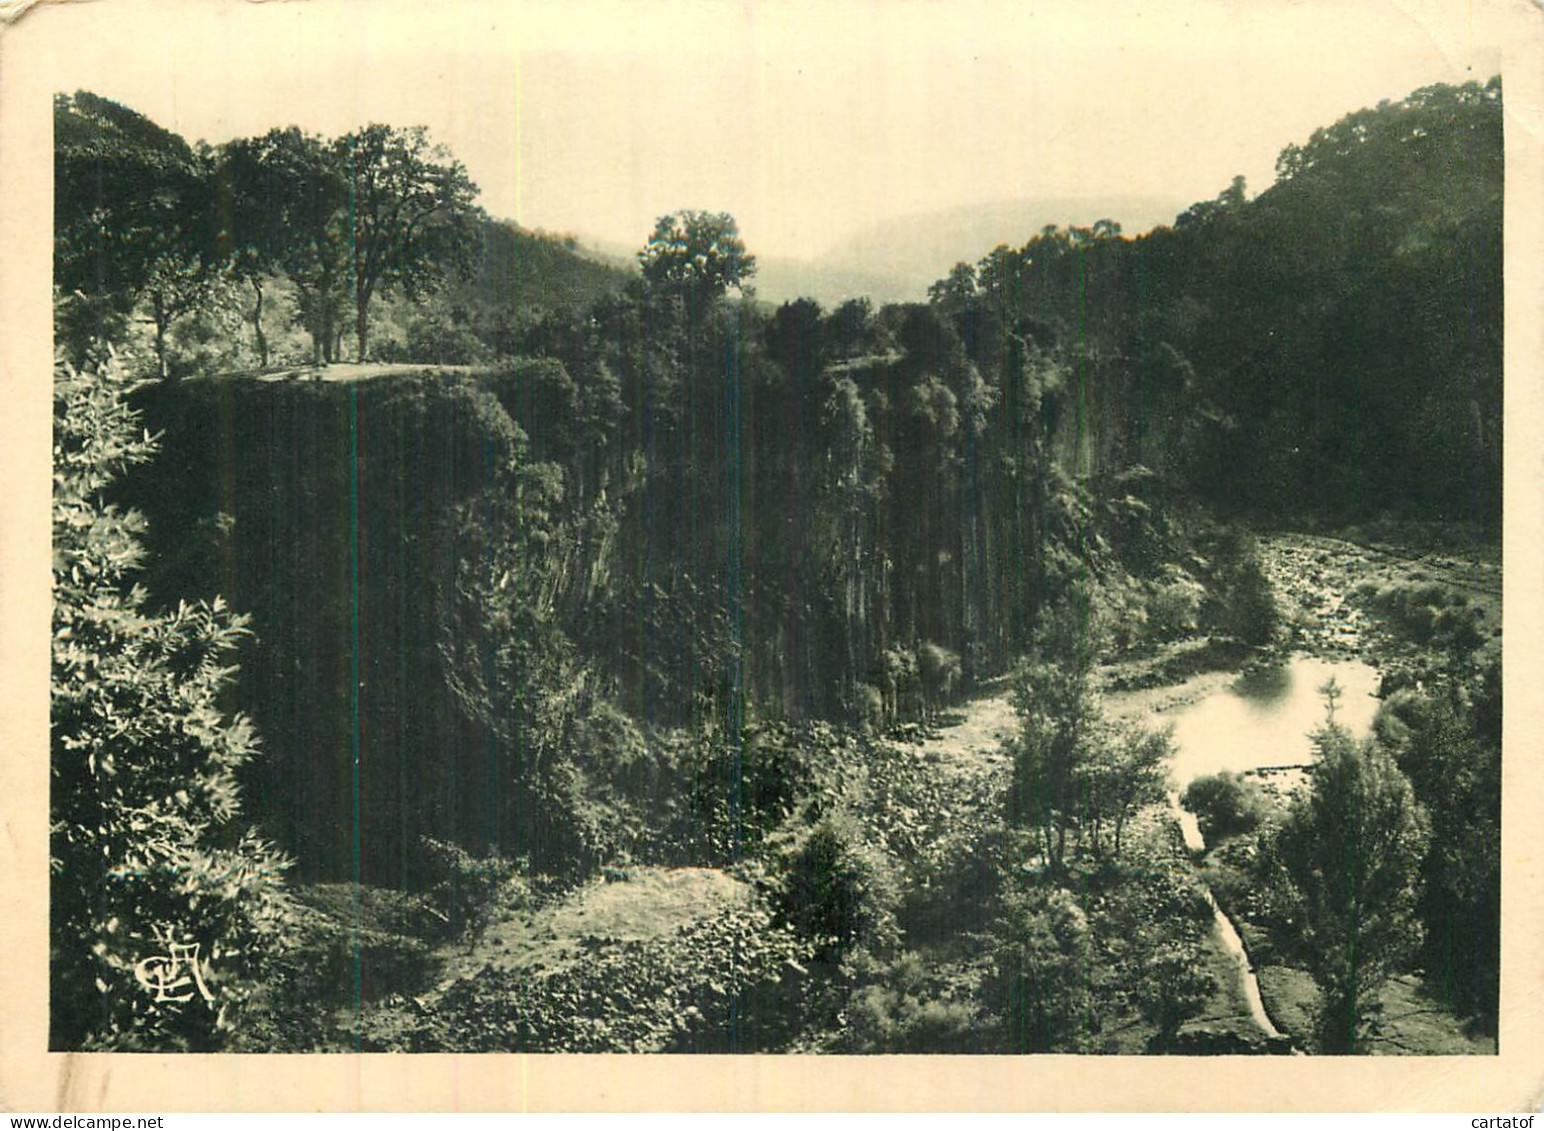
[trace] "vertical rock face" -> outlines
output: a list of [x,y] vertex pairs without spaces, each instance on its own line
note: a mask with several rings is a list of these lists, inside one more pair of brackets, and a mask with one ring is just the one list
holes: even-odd
[[301,875],[413,886],[417,838],[427,833],[479,848],[497,840],[499,771],[508,754],[457,691],[478,676],[454,670],[475,648],[449,648],[457,613],[458,573],[478,550],[457,520],[458,513],[484,492],[508,490],[523,437],[496,400],[470,379],[425,376],[358,384],[207,382],[154,392],[146,406],[148,426],[164,433],[163,457],[126,500],[148,514],[152,571],[145,579],[153,595],[222,596],[253,617],[254,638],[242,651],[237,707],[253,716],[265,749],[247,783],[247,806],[298,859]]

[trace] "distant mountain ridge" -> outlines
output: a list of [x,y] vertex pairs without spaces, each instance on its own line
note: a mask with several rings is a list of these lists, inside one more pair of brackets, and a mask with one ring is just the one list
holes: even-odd
[[1190,202],[1145,196],[1069,196],[1020,199],[958,206],[881,221],[860,230],[812,262],[808,277],[848,275],[888,280],[899,293],[874,298],[908,301],[925,301],[929,285],[943,278],[957,262],[976,263],[1001,243],[1020,248],[1047,225],[1091,225],[1099,219],[1114,219],[1128,237],[1171,222]]
[[[801,297],[813,298],[829,309],[852,297],[868,297],[876,304],[926,301],[928,287],[961,261],[975,263],[1000,244],[1020,248],[1047,225],[1091,225],[1099,219],[1114,219],[1129,236],[1171,223],[1191,202],[1146,196],[1064,197],[1024,199],[964,205],[887,219],[862,228],[822,254],[807,259],[767,255],[753,245],[748,249],[757,256],[758,270],[753,281],[758,298],[777,305]],[[633,250],[616,241],[581,237],[575,253],[616,269],[626,270],[633,262]]]

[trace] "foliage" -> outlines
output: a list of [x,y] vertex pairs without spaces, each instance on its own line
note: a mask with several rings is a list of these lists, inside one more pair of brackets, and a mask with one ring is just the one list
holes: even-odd
[[1276,182],[1250,199],[1242,178],[1179,216],[1173,226],[1128,239],[1114,227],[1047,229],[1020,247],[997,247],[972,270],[962,264],[930,292],[951,312],[976,361],[1007,392],[1024,344],[1079,339],[1073,383],[1078,411],[1052,423],[1049,438],[1063,459],[1098,473],[1141,463],[1173,477],[1225,510],[1289,519],[1369,514],[1392,505],[1499,529],[1502,422],[1501,251],[1503,182],[1502,88],[1499,80],[1423,88],[1402,99],[1355,112],[1282,152]]
[[1376,723],[1382,742],[1391,750],[1430,819],[1430,842],[1421,868],[1422,886],[1418,913],[1425,928],[1421,958],[1428,985],[1456,1007],[1474,1013],[1484,1029],[1494,1033],[1499,1003],[1500,909],[1500,661],[1468,685],[1451,679],[1422,693],[1402,692],[1387,700]]
[[950,701],[959,686],[962,672],[960,656],[951,650],[929,642],[921,645],[917,651],[917,670],[922,690],[924,718],[931,716],[942,706]]
[[[60,366],[55,373],[54,524],[54,600],[52,645],[51,944],[51,1048],[216,1049],[238,1026],[266,963],[284,948],[289,913],[281,878],[288,861],[241,827],[236,771],[256,753],[256,736],[245,717],[227,718],[221,702],[235,669],[229,662],[247,627],[219,601],[152,612],[143,589],[127,583],[141,556],[142,518],[105,501],[116,479],[156,451],[124,399],[130,387],[111,361],[92,371]],[[159,996],[140,979],[174,960],[173,987]]]
[[1375,742],[1355,743],[1345,729],[1329,722],[1313,736],[1318,754],[1311,793],[1295,802],[1275,841],[1275,850],[1303,898],[1304,941],[1312,973],[1320,986],[1319,1040],[1324,1052],[1357,1052],[1364,1043],[1363,1031],[1383,982],[1419,949],[1421,932],[1416,913],[1420,887],[1419,869],[1428,844],[1427,820],[1403,774],[1390,755]]
[[1266,816],[1267,803],[1261,790],[1241,773],[1224,771],[1217,774],[1196,778],[1189,784],[1180,799],[1183,806],[1196,815],[1203,837],[1209,845],[1215,845],[1218,841],[1255,830]]
[[1089,1041],[1093,1001],[1089,985],[1089,971],[1092,965],[1092,944],[1087,917],[1070,891],[1038,888],[1009,901],[1003,929],[1003,944],[995,967],[985,986],[986,999],[993,1003],[1003,1029],[1007,1052],[1019,1053],[1083,1051]]
[[298,886],[294,891],[294,905],[286,935],[290,946],[271,963],[242,1023],[228,1045],[232,1051],[269,1053],[357,1050],[360,1023],[365,1012],[390,991],[421,992],[430,986],[440,960],[435,947],[444,941],[448,930],[447,918],[428,897],[350,883]]
[[374,123],[337,141],[337,158],[349,184],[348,229],[358,359],[368,358],[369,305],[377,292],[399,288],[413,298],[440,285],[448,273],[467,274],[471,268],[473,200],[477,192],[463,165],[445,149],[430,142],[425,127],[399,128]]
[[779,1051],[798,1034],[808,985],[809,946],[759,905],[728,910],[664,938],[586,946],[573,963],[543,971],[489,969],[450,988],[427,1016],[420,1015],[403,1029],[376,1023],[366,1037],[365,1048],[420,1051],[619,1052],[732,1052]]
[[1172,1044],[1183,1023],[1199,1015],[1217,989],[1216,979],[1205,967],[1200,942],[1194,938],[1186,941],[1161,943],[1145,957],[1142,968],[1137,975],[1138,995],[1143,1017],[1156,1026],[1158,1031],[1154,1044],[1160,1051]]
[[734,219],[729,214],[684,210],[660,218],[638,258],[645,280],[681,301],[689,317],[695,318],[730,289],[742,290],[756,270],[755,258],[747,253]]
[[1056,869],[1066,866],[1069,833],[1075,834],[1077,847],[1101,854],[1106,830],[1112,832],[1114,852],[1119,856],[1125,824],[1139,809],[1162,800],[1167,783],[1167,766],[1172,750],[1172,734],[1113,725],[1105,716],[1094,692],[1086,658],[1081,660],[1074,645],[1072,662],[1031,661],[1021,668],[1013,697],[1021,728],[1008,744],[1014,772],[1007,798],[1008,822],[1039,831],[1042,855]]
[[1202,882],[1189,862],[1178,829],[1171,819],[1146,822],[1133,860],[1105,866],[1088,881],[1089,890],[1085,900],[1092,936],[1094,960],[1089,980],[1097,1014],[1107,1021],[1136,1014],[1156,1028],[1150,1045],[1156,1052],[1169,1048],[1182,1024],[1202,1011],[1217,989],[1207,969],[1205,950],[1214,917]]
[[809,831],[791,857],[780,900],[781,916],[804,937],[813,940],[821,957],[831,962],[856,949],[882,953],[897,941],[894,913],[897,895],[890,866],[876,851],[861,842],[851,822],[830,815]]
[[[209,164],[181,139],[118,104],[84,91],[55,98],[55,284],[65,294],[78,294],[122,318],[143,310],[154,328],[154,344],[161,375],[169,374],[167,335],[175,321],[201,306],[220,270],[217,222],[209,187]],[[82,363],[94,329],[88,322],[64,345],[73,363]]]
[[1010,823],[1039,830],[1043,856],[1057,868],[1065,861],[1067,833],[1077,827],[1079,817],[1078,774],[1093,759],[1104,723],[1085,673],[1044,663],[1024,667],[1014,701],[1022,723],[1009,748],[1014,770],[1006,814]]
[[[349,245],[349,185],[334,146],[325,139],[289,126],[256,138],[233,140],[218,153],[217,181],[222,209],[228,218],[225,234],[237,271],[252,280],[260,297],[264,274],[272,270],[285,277],[296,290],[295,320],[312,338],[313,362],[336,361],[348,301]],[[264,343],[259,307],[253,314],[262,353]]]
[[1275,637],[1280,621],[1280,614],[1273,589],[1260,563],[1257,543],[1249,535],[1229,529],[1217,538],[1212,548],[1210,574],[1212,602],[1206,611],[1211,621],[1224,633],[1248,645],[1258,647],[1268,645]]
[[[448,365],[465,365],[488,360],[489,351],[469,325],[448,320],[441,311],[432,311],[418,315],[409,323],[403,358],[408,361]],[[376,354],[384,359],[383,352],[378,347]]]
[[[1088,1013],[1147,1017],[1164,1043],[1202,994],[1192,927],[1154,934],[1143,923],[1191,924],[1194,903],[1179,876],[1141,873],[1130,840],[1163,790],[1167,739],[1114,727],[1100,709],[1090,675],[1110,644],[1135,651],[1209,632],[1217,641],[1154,662],[1159,675],[1273,642],[1279,613],[1254,546],[1194,522],[1183,501],[1197,492],[1229,512],[1327,516],[1407,498],[1416,513],[1490,515],[1499,496],[1499,86],[1429,90],[1327,131],[1258,198],[1237,181],[1167,230],[1128,240],[1112,222],[1045,232],[950,273],[924,304],[762,307],[741,301],[754,264],[729,216],[679,212],[654,230],[635,286],[576,268],[569,245],[478,216],[461,172],[420,133],[366,129],[339,143],[286,130],[200,155],[119,107],[63,115],[61,161],[90,174],[63,185],[60,325],[72,342],[106,309],[124,320],[198,281],[195,308],[166,315],[169,364],[223,365],[237,330],[208,280],[240,283],[261,354],[264,310],[297,314],[319,360],[337,360],[350,313],[360,355],[373,324],[377,355],[497,364],[479,372],[354,383],[198,382],[144,401],[176,457],[140,495],[154,514],[156,598],[233,583],[263,632],[231,697],[261,721],[279,758],[250,772],[274,827],[317,873],[336,877],[357,859],[337,817],[356,798],[368,877],[431,892],[449,918],[474,915],[489,852],[570,877],[639,859],[787,870],[785,915],[847,967],[908,931],[935,944],[981,926],[1039,853],[1084,919],[1097,973],[1087,977]],[[1387,740],[1433,817],[1418,913],[1429,925],[1424,962],[1455,994],[1492,998],[1496,757],[1476,685],[1445,706],[1389,714],[1410,732]],[[1007,799],[1001,776],[939,773],[903,741],[957,695],[1024,657]],[[921,980],[904,960],[853,998],[866,1048],[963,1039],[967,992],[956,971]],[[1263,826],[1214,855],[1218,876],[1286,954],[1307,905]],[[1045,951],[1077,955],[1076,916],[1026,897],[994,983],[1026,989]],[[190,227],[182,258],[117,260],[103,229],[149,247],[182,182],[218,203],[212,253]],[[559,1030],[564,999],[530,999],[541,1048],[671,1044],[561,979],[552,986],[611,1018],[607,1033]],[[1417,593],[1387,598],[1387,617],[1460,652],[1479,628],[1461,601]],[[412,267],[421,244],[393,244],[394,206],[424,213],[442,244]],[[370,943],[383,969],[424,957],[385,927]],[[92,170],[124,170],[133,194],[89,200]],[[373,762],[355,794],[346,755],[356,735]],[[332,909],[314,934],[341,955],[348,937]],[[1216,820],[1252,822],[1251,802],[1224,796]],[[421,833],[452,844],[450,862],[417,851]],[[539,312],[550,268],[567,310]],[[826,721],[862,717],[871,731],[860,739]],[[1040,1027],[1036,1006],[1019,1009],[1020,1033]],[[349,191],[370,206],[349,221]]]
[[426,837],[421,842],[432,878],[425,894],[436,906],[444,924],[444,931],[452,936],[462,934],[523,900],[526,886],[514,863],[496,855],[477,857],[453,844]]
[[1391,624],[1396,631],[1417,644],[1465,661],[1485,640],[1480,624],[1482,613],[1463,593],[1437,582],[1396,584],[1383,586],[1368,582],[1358,587],[1354,595]]
[[989,1035],[982,1016],[979,986],[974,979],[952,979],[931,969],[918,952],[906,951],[878,970],[871,981],[854,992],[846,1007],[847,1022],[840,1036],[840,1051],[861,1054],[889,1053],[904,1054],[980,1053],[988,1050]]

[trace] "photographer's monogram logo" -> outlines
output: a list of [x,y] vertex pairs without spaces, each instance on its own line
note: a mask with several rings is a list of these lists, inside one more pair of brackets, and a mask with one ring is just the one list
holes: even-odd
[[141,961],[134,968],[135,977],[144,988],[152,994],[154,1002],[187,1002],[200,995],[206,1003],[214,1002],[214,996],[204,981],[198,958],[199,942],[180,943],[167,940],[167,954],[152,956]]

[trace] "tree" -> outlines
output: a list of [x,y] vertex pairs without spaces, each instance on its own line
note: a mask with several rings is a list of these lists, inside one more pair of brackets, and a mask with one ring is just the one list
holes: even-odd
[[959,262],[951,270],[947,278],[933,283],[928,290],[929,301],[945,315],[951,317],[958,315],[970,308],[979,294],[976,268],[969,263]]
[[399,287],[412,299],[438,286],[449,272],[469,276],[476,212],[472,203],[478,191],[463,166],[442,147],[430,143],[425,127],[397,128],[374,123],[341,139],[337,147],[349,184],[349,233],[358,360],[367,357],[369,304],[377,293]]
[[233,268],[254,287],[256,302],[253,318],[261,357],[267,358],[267,343],[262,329],[263,279],[270,270],[282,274],[296,289],[294,319],[312,338],[315,363],[334,361],[339,330],[348,298],[348,184],[334,146],[322,138],[290,127],[276,128],[259,138],[234,140],[220,151],[217,177],[226,237],[232,248]]
[[1021,667],[1013,700],[1020,722],[1020,732],[1010,741],[1013,775],[1008,796],[1009,823],[1040,829],[1045,859],[1059,869],[1065,858],[1066,834],[1077,822],[1076,780],[1106,725],[1090,676],[1102,649],[1102,630],[1090,590],[1079,586],[1063,602],[1046,611],[1034,655]]
[[1421,693],[1402,690],[1384,703],[1376,725],[1380,739],[1393,753],[1430,819],[1431,837],[1422,870],[1423,885],[1419,912],[1426,930],[1421,958],[1426,982],[1457,1007],[1471,1011],[1493,1033],[1499,1001],[1501,837],[1500,657],[1468,688],[1454,680]]
[[755,257],[747,253],[734,218],[729,214],[685,209],[659,218],[646,246],[637,254],[645,281],[680,302],[693,323],[731,288],[742,292],[756,270]]
[[1168,767],[1174,753],[1171,727],[1153,732],[1133,725],[1120,728],[1085,775],[1090,797],[1094,799],[1094,843],[1098,848],[1101,825],[1108,820],[1113,824],[1115,855],[1120,856],[1124,829],[1130,818],[1143,808],[1164,801],[1169,783]]
[[1144,956],[1136,983],[1136,997],[1143,1017],[1158,1027],[1151,1046],[1156,1050],[1164,1050],[1172,1047],[1182,1024],[1202,1013],[1217,988],[1216,979],[1207,969],[1205,952],[1198,939],[1186,938],[1160,942]]
[[1306,951],[1322,996],[1318,1024],[1322,1052],[1350,1053],[1364,1050],[1363,1026],[1376,1008],[1378,992],[1389,976],[1420,947],[1421,931],[1416,915],[1421,865],[1427,842],[1427,821],[1404,774],[1376,741],[1356,742],[1345,728],[1328,722],[1313,737],[1318,754],[1311,793],[1295,802],[1276,839],[1276,850],[1302,900]]
[[258,297],[254,321],[260,352],[266,359],[266,343],[261,329],[262,279],[269,268],[281,273],[296,287],[296,320],[312,339],[314,360],[318,363],[333,361],[348,297],[350,257],[348,221],[349,185],[335,145],[290,126],[275,129],[259,138],[233,141],[220,152],[217,177],[226,232],[237,272],[248,278]]
[[129,388],[111,363],[98,372],[56,368],[53,528],[54,592],[52,653],[51,934],[51,1048],[217,1049],[237,1026],[265,962],[281,954],[287,909],[280,878],[288,863],[250,833],[240,833],[236,771],[256,753],[256,738],[247,719],[226,717],[219,704],[234,670],[229,661],[247,626],[217,601],[153,613],[142,589],[125,585],[140,556],[141,518],[103,501],[115,479],[155,451],[123,399]]
[[77,293],[95,301],[97,315],[105,309],[126,316],[141,309],[153,327],[155,350],[161,377],[170,376],[167,336],[172,324],[204,302],[222,266],[210,188],[209,163],[179,138],[119,104],[84,91],[55,100],[55,282],[65,294]]
[[894,913],[896,897],[889,864],[881,851],[866,845],[851,821],[838,814],[826,817],[810,831],[791,858],[781,900],[783,917],[788,923],[817,943],[818,955],[832,962],[858,948],[881,953],[897,941]]
[[884,346],[870,300],[866,298],[847,299],[826,317],[821,328],[821,338],[828,360],[844,360],[879,352]]
[[1006,937],[987,987],[989,999],[999,1003],[1009,1050],[1015,1053],[1076,1052],[1084,1049],[1093,1005],[1089,976],[1092,963],[1092,941],[1087,917],[1070,891],[1059,889],[1035,892],[1010,900],[1004,925]]
[[1008,797],[1008,817],[1011,823],[1040,830],[1044,857],[1053,868],[1061,868],[1066,858],[1067,834],[1078,825],[1080,799],[1077,788],[1081,772],[1091,759],[1104,723],[1086,671],[1077,670],[1076,665],[1040,662],[1027,665],[1021,672],[1014,702],[1020,719],[1020,731],[1011,741],[1013,775]]

